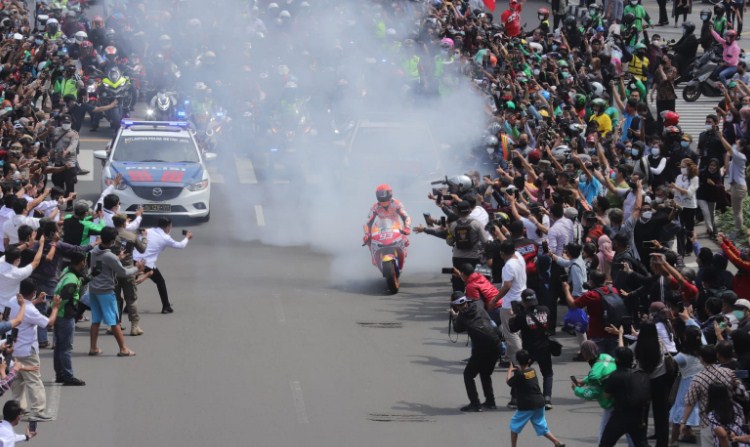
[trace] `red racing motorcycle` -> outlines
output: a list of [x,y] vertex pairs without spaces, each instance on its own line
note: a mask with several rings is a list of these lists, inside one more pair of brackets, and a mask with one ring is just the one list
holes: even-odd
[[371,253],[373,265],[377,266],[386,280],[388,291],[393,294],[397,294],[399,287],[399,276],[405,262],[407,241],[400,222],[389,218],[385,218],[377,217],[372,225],[369,241],[364,244],[369,245]]

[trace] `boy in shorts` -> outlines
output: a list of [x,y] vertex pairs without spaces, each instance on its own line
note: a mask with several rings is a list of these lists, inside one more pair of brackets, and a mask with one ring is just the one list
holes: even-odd
[[517,409],[510,422],[511,436],[511,447],[516,447],[519,434],[530,420],[538,436],[543,436],[553,442],[556,447],[565,447],[549,430],[545,416],[545,401],[540,388],[536,371],[530,366],[532,362],[530,354],[527,350],[521,350],[516,353],[516,362],[519,366],[515,368],[512,363],[508,370],[506,383],[511,387],[517,402]]

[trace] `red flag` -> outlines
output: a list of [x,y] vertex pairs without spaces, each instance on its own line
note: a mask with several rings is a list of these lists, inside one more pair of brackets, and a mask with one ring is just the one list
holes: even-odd
[[496,5],[495,0],[483,0],[484,5],[489,9],[489,10],[494,12]]

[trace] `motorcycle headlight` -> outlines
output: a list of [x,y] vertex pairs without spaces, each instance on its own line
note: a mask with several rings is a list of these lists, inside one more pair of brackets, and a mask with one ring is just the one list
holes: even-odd
[[146,114],[148,116],[153,116],[154,114],[154,110],[152,109],[147,109]]
[[189,185],[188,185],[187,189],[191,191],[199,191],[203,190],[207,188],[209,183],[208,179],[204,179],[200,181]]

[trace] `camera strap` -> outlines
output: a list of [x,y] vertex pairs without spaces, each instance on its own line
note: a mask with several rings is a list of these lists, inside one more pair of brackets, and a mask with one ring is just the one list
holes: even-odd
[[449,317],[448,332],[449,340],[454,344],[458,342],[459,335],[456,332],[456,336],[455,340],[451,337],[452,329],[452,322],[453,318],[451,313],[449,313]]

